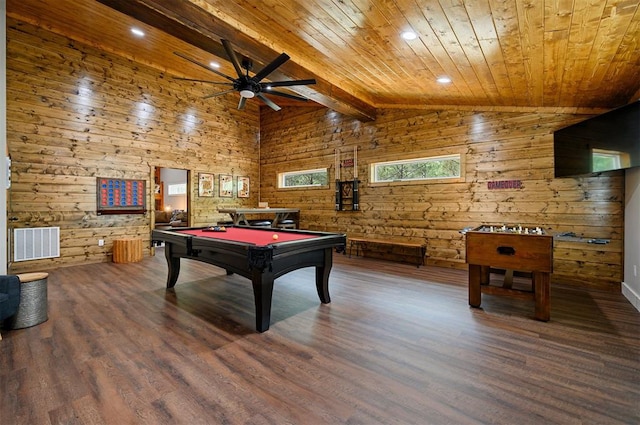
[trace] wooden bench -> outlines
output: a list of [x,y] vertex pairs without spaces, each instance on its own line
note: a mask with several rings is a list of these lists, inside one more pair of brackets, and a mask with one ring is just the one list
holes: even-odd
[[427,246],[426,243],[396,241],[384,239],[364,237],[347,237],[348,245],[349,257],[351,257],[352,250],[355,246],[356,252],[356,256],[365,250],[369,244],[378,245],[383,245],[396,246],[415,249],[416,257],[418,259],[417,266],[424,265],[424,259],[426,255]]

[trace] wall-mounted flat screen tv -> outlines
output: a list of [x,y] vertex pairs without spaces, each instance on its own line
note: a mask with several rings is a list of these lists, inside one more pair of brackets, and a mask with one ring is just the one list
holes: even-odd
[[602,172],[640,166],[640,100],[630,104],[564,128],[554,132],[554,159],[555,177],[570,177],[591,175]]

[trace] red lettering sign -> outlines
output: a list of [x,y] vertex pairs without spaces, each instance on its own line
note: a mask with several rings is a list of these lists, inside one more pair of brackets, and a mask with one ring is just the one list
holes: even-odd
[[487,183],[487,187],[489,190],[502,189],[522,189],[522,180],[503,180],[501,181],[490,181]]

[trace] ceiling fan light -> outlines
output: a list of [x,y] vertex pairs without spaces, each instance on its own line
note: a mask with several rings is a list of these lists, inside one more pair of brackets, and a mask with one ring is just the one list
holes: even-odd
[[244,89],[240,91],[240,95],[244,98],[250,99],[254,97],[255,95],[256,94],[252,91],[248,89]]

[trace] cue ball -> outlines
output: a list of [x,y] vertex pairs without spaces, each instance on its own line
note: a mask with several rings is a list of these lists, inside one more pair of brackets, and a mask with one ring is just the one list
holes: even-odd
[[276,234],[275,234],[271,237],[275,240],[279,239],[278,238],[278,235]]

